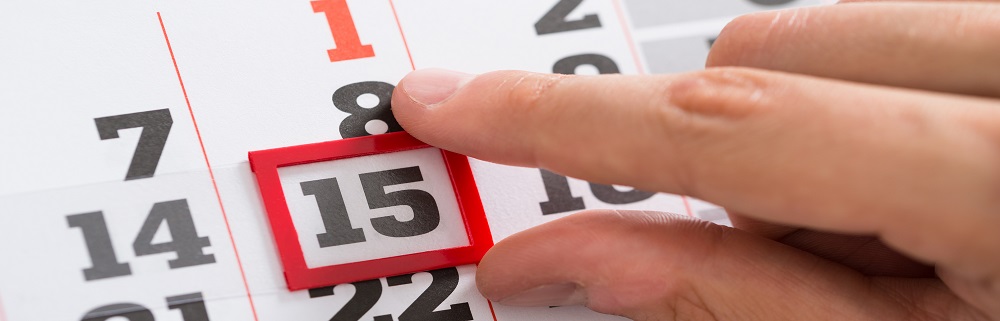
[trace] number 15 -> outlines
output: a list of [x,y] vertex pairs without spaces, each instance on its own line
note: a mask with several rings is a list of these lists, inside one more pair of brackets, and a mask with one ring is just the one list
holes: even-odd
[[[384,187],[423,181],[423,176],[418,166],[359,174],[361,183],[370,210],[398,206],[407,206],[413,210],[413,219],[403,222],[392,216],[384,216],[371,219],[372,227],[380,234],[392,237],[411,237],[428,233],[437,228],[440,222],[440,214],[437,203],[431,194],[423,190],[407,189],[387,193]],[[354,228],[350,220],[337,178],[329,178],[319,180],[302,182],[300,185],[305,196],[314,195],[317,202],[326,232],[316,235],[321,248],[367,241],[362,228]]]

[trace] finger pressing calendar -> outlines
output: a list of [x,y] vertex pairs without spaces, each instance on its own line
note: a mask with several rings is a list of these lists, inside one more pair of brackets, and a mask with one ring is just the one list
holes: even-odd
[[[402,132],[253,152],[249,153],[251,168],[255,172],[279,249],[289,289],[304,289],[477,263],[492,245],[492,238],[469,165],[466,157],[428,146]],[[390,209],[409,208],[403,213],[392,213]],[[369,219],[369,212],[384,212],[379,216]],[[353,195],[345,191],[363,191],[363,195]],[[364,199],[368,205],[350,202]],[[368,242],[377,243],[377,247],[367,246]],[[310,195],[314,202],[301,198]],[[352,221],[358,221],[362,227],[356,227]],[[380,153],[396,153],[389,157]]]

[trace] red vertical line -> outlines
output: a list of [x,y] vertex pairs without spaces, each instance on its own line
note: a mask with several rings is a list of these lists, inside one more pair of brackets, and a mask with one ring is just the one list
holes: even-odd
[[693,217],[695,217],[689,202],[688,196],[684,195],[681,195],[686,211],[688,216]]
[[411,70],[416,70],[415,66],[405,35],[397,14],[393,0],[389,0],[389,4],[391,9],[399,31],[409,60],[411,66]]
[[[628,43],[638,74],[645,74],[646,72],[643,66],[634,41],[631,34],[631,30],[627,20],[621,0],[614,0],[613,3],[625,38]],[[691,217],[695,217],[690,204],[688,197],[684,195],[680,195],[684,204],[687,215]]]
[[625,38],[629,45],[629,48],[633,58],[638,74],[644,74],[646,73],[637,50],[636,45],[632,37],[630,28],[625,15],[623,7],[621,4],[621,0],[614,0],[613,3]]
[[488,304],[494,321],[498,321],[498,320],[495,313],[494,308],[491,301],[487,299],[488,300],[486,300]]
[[[484,297],[484,300],[486,300],[488,305],[490,309],[490,311],[494,321],[498,321],[492,302]],[[478,274],[479,263],[475,264]],[[478,292],[478,287],[477,290]]]
[[198,124],[194,115],[193,111],[173,50],[160,12],[157,12],[157,16],[179,83],[190,115],[209,174],[212,184],[225,224],[229,238],[237,263],[252,312],[254,316],[254,320],[258,320],[258,318],[242,263],[232,233],[228,219],[215,178],[213,169],[211,165],[204,145]]

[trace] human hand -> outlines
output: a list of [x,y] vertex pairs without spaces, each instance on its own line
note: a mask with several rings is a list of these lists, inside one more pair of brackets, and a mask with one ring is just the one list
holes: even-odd
[[1000,2],[857,3],[754,14],[738,18],[727,27],[714,45],[706,71],[663,76],[561,76],[508,71],[472,76],[438,70],[416,71],[401,81],[391,102],[397,119],[414,137],[445,149],[504,164],[539,167],[599,183],[628,185],[651,191],[691,195],[726,207],[736,230],[661,212],[592,211],[569,216],[512,236],[498,243],[481,262],[476,281],[484,296],[501,304],[533,306],[584,304],[596,311],[647,320],[1000,320],[1000,58]]

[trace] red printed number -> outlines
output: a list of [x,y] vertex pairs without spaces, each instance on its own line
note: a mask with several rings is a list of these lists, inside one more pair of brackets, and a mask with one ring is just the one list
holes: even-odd
[[372,46],[362,44],[354,22],[347,4],[347,0],[318,0],[311,2],[313,9],[315,13],[324,13],[336,46],[336,48],[327,50],[331,62],[371,57],[375,56]]

